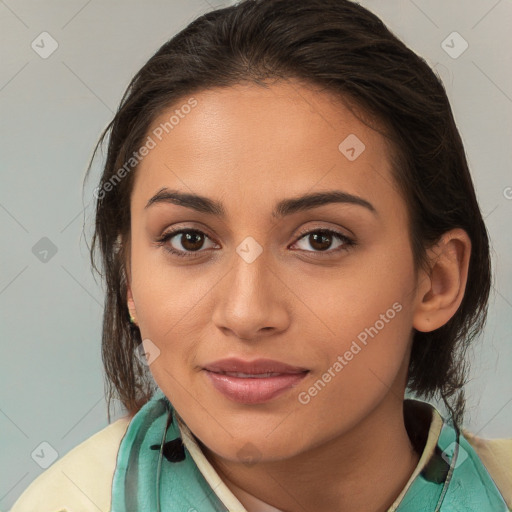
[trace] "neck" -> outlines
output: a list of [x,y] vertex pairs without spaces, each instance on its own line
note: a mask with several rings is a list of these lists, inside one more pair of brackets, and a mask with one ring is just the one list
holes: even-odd
[[309,511],[326,510],[338,512],[384,512],[390,507],[408,481],[419,460],[419,454],[415,452],[405,428],[403,413],[403,403],[391,390],[385,400],[352,430],[328,442],[288,459],[268,462],[262,461],[250,467],[239,462],[221,459],[202,444],[204,453],[230,489],[248,511],[252,512],[251,502],[245,492],[283,511]]

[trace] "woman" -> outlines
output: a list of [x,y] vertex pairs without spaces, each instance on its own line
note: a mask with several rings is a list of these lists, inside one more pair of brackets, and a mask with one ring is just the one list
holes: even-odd
[[[511,440],[484,441],[463,430],[465,350],[484,325],[491,279],[487,232],[478,206],[463,147],[444,89],[427,64],[390,33],[377,17],[355,3],[342,0],[246,0],[235,6],[204,14],[162,47],[133,78],[117,112],[97,145],[109,134],[107,161],[96,193],[96,227],[90,256],[98,247],[107,286],[103,330],[103,352],[110,398],[117,396],[130,413],[78,446],[37,479],[11,510],[206,511],[505,511],[512,505]],[[445,418],[425,401],[439,396],[447,407]],[[423,400],[403,399],[407,389]]]

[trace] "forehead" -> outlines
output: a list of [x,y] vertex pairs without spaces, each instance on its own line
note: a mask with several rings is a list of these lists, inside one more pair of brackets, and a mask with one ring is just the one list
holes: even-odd
[[391,205],[400,199],[391,174],[388,145],[386,139],[357,118],[340,100],[329,93],[293,82],[282,82],[265,87],[253,84],[206,90],[183,98],[164,111],[155,119],[147,133],[154,145],[138,166],[131,205],[143,209],[146,201],[163,186],[225,200],[229,214],[230,202],[235,208],[270,209],[278,197],[299,195],[317,190],[336,189],[363,197],[374,204]]

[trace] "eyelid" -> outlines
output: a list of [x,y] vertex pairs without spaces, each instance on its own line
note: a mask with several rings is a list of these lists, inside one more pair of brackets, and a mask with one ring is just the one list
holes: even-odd
[[297,235],[299,237],[315,232],[329,232],[334,233],[340,236],[345,239],[353,241],[353,235],[346,234],[339,228],[330,227],[324,226],[312,226],[314,227],[302,228],[300,229]]

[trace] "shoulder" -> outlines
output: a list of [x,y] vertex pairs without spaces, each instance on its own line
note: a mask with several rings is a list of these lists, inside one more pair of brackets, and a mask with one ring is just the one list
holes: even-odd
[[93,510],[98,511],[109,511],[111,502],[111,486],[116,464],[119,446],[130,422],[131,418],[126,416],[110,424],[75,447],[36,478],[18,499],[9,512],[73,512]]
[[473,448],[484,465],[506,502],[508,506],[512,508],[512,439],[487,439],[481,438],[463,429],[463,435]]

